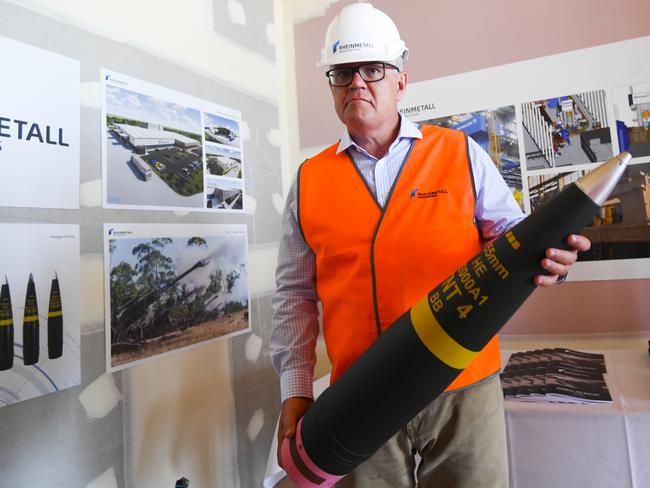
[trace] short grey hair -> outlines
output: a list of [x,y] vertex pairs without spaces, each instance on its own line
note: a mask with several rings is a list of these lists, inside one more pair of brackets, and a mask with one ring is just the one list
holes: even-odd
[[390,64],[398,68],[399,72],[401,72],[404,70],[405,60],[403,54],[392,61],[386,64]]

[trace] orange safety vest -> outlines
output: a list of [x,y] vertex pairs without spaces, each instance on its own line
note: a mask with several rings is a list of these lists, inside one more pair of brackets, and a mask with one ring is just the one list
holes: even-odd
[[[400,171],[383,209],[378,203],[347,153],[336,154],[337,143],[300,165],[298,179],[298,220],[306,242],[316,254],[316,289],[323,308],[323,330],[329,358],[332,364],[331,382],[335,381],[379,336],[389,326],[414,304],[481,249],[479,232],[474,220],[475,195],[466,138],[462,132],[431,126],[422,126],[423,139],[416,140]],[[476,383],[500,369],[499,341],[495,336],[447,389],[452,390]]]

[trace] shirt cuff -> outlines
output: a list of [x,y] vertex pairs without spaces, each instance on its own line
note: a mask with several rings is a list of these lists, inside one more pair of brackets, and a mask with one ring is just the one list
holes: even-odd
[[292,369],[283,372],[280,376],[281,398],[282,402],[288,398],[295,397],[313,398],[313,371],[306,369]]

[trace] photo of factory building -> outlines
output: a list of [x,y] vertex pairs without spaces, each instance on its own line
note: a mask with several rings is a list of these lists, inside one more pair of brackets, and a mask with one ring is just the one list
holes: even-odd
[[206,112],[204,115],[204,136],[206,141],[233,147],[240,148],[241,146],[239,121]]
[[147,123],[146,127],[117,123],[113,125],[115,131],[121,138],[139,151],[143,151],[147,148],[178,147],[182,149],[189,149],[200,146],[200,141],[183,135],[179,133],[162,129],[159,125]]
[[206,170],[209,175],[217,176],[221,176],[233,178],[242,178],[242,164],[240,151],[237,149],[207,144],[205,145],[206,161]]
[[215,179],[209,179],[207,183],[206,200],[206,204],[207,208],[216,209],[239,210],[243,209],[243,190],[241,187],[241,180]]
[[202,196],[204,189],[204,174],[200,111],[117,87],[107,86],[106,146],[107,204],[205,208]]

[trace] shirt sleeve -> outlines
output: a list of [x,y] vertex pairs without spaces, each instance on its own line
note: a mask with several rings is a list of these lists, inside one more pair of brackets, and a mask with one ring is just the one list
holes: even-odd
[[476,194],[475,218],[481,233],[481,237],[484,243],[488,243],[496,239],[509,229],[525,218],[510,189],[505,182],[489,155],[483,150],[481,146],[472,139],[468,138],[468,151],[474,179]]
[[305,240],[299,226],[297,215],[297,181],[295,177],[286,200],[282,221],[282,233],[280,241],[276,274],[276,292],[272,299],[273,314],[271,327],[270,348],[271,361],[280,378],[281,394],[282,401],[295,396],[313,398],[313,374],[316,357],[315,349],[319,331],[319,322],[318,299],[316,289],[315,254]]

